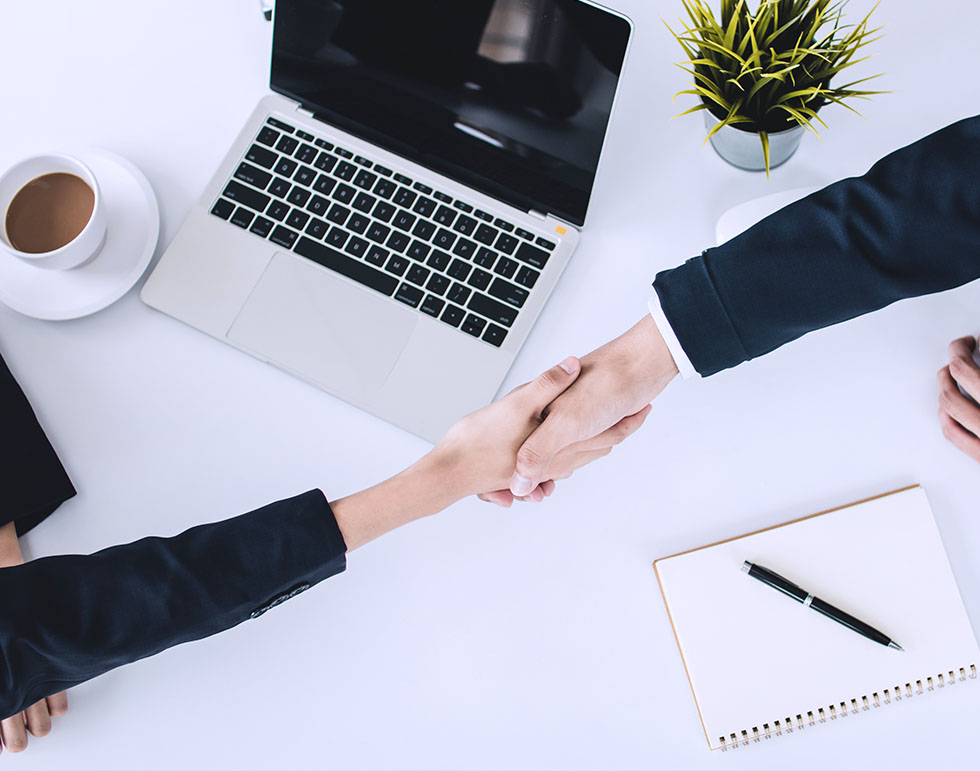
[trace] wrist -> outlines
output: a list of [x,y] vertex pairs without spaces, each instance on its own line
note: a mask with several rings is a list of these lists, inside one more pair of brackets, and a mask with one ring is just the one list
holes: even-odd
[[639,391],[651,400],[664,389],[679,372],[677,365],[656,323],[650,315],[646,314],[638,323],[620,338],[628,353],[629,376]]
[[11,522],[0,527],[0,567],[8,567],[24,563],[23,557],[16,532],[15,524]]

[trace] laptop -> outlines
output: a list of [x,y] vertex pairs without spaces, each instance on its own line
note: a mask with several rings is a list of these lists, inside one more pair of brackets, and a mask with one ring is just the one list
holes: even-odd
[[429,441],[436,441],[455,420],[492,400],[576,247],[587,210],[632,30],[629,19],[586,0],[279,0],[275,2],[270,93],[261,100],[140,293],[146,304]]

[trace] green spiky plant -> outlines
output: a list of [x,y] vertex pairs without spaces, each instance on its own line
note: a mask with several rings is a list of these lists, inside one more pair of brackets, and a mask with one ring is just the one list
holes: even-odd
[[689,20],[680,19],[681,33],[667,26],[689,59],[677,65],[693,76],[693,88],[676,93],[698,96],[701,102],[680,115],[707,109],[720,121],[710,130],[704,142],[727,125],[760,135],[767,175],[769,171],[769,134],[786,130],[799,125],[819,136],[813,122],[826,126],[817,112],[832,102],[857,113],[847,102],[884,92],[854,89],[879,74],[837,86],[830,83],[833,78],[846,69],[870,57],[855,57],[864,47],[879,39],[881,27],[868,29],[869,18],[877,5],[856,25],[843,25],[845,0],[760,0],[755,13],[750,12],[747,0],[721,0],[720,17],[716,17],[705,0],[682,0]]

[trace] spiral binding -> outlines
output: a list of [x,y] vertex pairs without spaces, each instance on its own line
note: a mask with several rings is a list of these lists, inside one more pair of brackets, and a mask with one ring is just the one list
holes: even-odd
[[795,719],[791,716],[735,733],[719,737],[722,752],[755,742],[803,729],[807,725],[811,726],[851,715],[897,701],[917,695],[963,681],[977,678],[977,665],[971,665],[912,682],[906,682],[903,687],[899,685],[866,695],[795,715]]

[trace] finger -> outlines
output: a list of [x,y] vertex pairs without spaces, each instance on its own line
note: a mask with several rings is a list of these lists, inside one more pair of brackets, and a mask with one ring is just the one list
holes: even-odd
[[11,752],[16,753],[26,750],[28,741],[23,713],[18,713],[0,722],[0,737],[6,749]]
[[47,735],[51,729],[51,720],[46,700],[42,700],[32,705],[25,711],[27,730],[36,737],[41,737]]
[[964,428],[976,435],[980,433],[980,409],[961,394],[951,374],[951,365],[940,370],[937,376],[940,409],[951,417]]
[[980,400],[980,370],[973,358],[973,352],[976,346],[976,341],[971,337],[964,337],[953,341],[949,346],[949,354],[950,358],[949,371],[956,383],[975,399]]
[[619,444],[634,433],[642,426],[652,410],[652,405],[648,405],[640,411],[624,418],[610,428],[596,436],[571,445],[564,451],[571,452],[587,452]]
[[539,484],[539,486],[532,490],[525,499],[535,503],[539,503],[544,500],[544,493]]
[[942,410],[939,411],[939,418],[943,434],[951,443],[976,461],[980,462],[980,440],[974,435],[967,431]]
[[515,471],[511,479],[510,490],[517,497],[525,496],[542,481],[549,478],[548,469],[556,454],[571,445],[586,438],[588,428],[583,419],[570,412],[553,410],[537,429],[533,431],[518,450]]
[[510,508],[514,502],[514,498],[508,489],[480,494],[479,497],[483,500],[505,508]]
[[547,480],[541,483],[540,487],[546,497],[550,497],[554,492],[556,488],[556,483],[552,480]]
[[68,700],[66,691],[49,696],[46,700],[49,713],[51,717],[60,717],[67,713],[68,707]]

